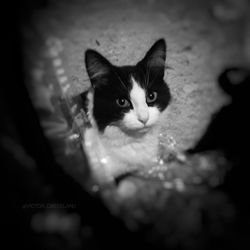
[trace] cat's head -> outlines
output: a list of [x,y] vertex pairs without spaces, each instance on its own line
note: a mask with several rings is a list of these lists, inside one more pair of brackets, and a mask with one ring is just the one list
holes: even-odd
[[107,126],[117,126],[126,133],[141,132],[146,132],[156,124],[160,114],[168,105],[171,99],[169,89],[167,85],[164,81],[164,76],[166,53],[166,44],[164,39],[159,39],[148,51],[143,59],[134,66],[125,66],[119,67],[112,64],[100,54],[93,50],[87,50],[85,56],[85,60],[87,72],[94,90],[92,114],[100,131],[104,131]]

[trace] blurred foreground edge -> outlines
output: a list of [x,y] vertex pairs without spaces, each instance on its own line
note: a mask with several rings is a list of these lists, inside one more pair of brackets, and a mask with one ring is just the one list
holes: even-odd
[[[6,244],[7,248],[12,249],[17,246],[26,249],[70,249],[86,247],[90,249],[117,249],[117,240],[122,245],[118,248],[128,248],[132,246],[145,248],[139,236],[127,230],[121,220],[112,216],[100,199],[92,196],[57,164],[54,158],[49,144],[40,125],[37,113],[33,106],[24,82],[22,50],[22,44],[20,32],[20,21],[28,22],[29,16],[34,8],[46,6],[47,1],[24,1],[19,5],[6,7],[14,15],[7,29],[4,46],[7,53],[4,56],[6,71],[7,81],[2,81],[0,95],[1,124],[0,129],[0,145],[1,155],[0,160],[3,171],[1,175],[3,180],[4,188],[4,212],[2,213]],[[45,236],[34,231],[31,226],[33,217],[37,212],[45,210],[46,204],[52,204],[73,205],[63,210],[64,213],[77,214],[80,219],[79,238],[81,240],[81,228],[90,228],[94,241],[76,243],[76,246],[70,246],[58,236],[53,240],[49,233]]]

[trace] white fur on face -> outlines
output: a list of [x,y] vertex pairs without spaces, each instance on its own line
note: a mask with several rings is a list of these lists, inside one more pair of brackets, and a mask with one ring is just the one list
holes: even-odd
[[144,128],[148,128],[154,125],[155,124],[159,117],[160,112],[158,108],[156,107],[149,107],[146,102],[146,93],[144,89],[140,87],[140,86],[135,80],[132,76],[131,78],[132,84],[132,89],[130,93],[130,99],[132,103],[133,107],[134,108],[127,113],[126,113],[123,119],[122,124],[125,129],[132,130],[139,130]]

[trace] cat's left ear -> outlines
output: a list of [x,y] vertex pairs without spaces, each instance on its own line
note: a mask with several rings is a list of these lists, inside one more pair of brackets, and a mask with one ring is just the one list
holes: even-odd
[[87,72],[89,76],[91,82],[94,87],[97,83],[100,84],[101,80],[104,80],[106,74],[107,75],[109,73],[112,67],[112,64],[104,57],[101,54],[94,50],[90,50],[90,49],[85,52],[85,63]]
[[162,75],[163,77],[165,68],[166,52],[166,43],[164,39],[158,39],[148,51],[145,56],[138,64],[138,65],[142,65],[146,67],[147,68],[153,68],[160,72]]

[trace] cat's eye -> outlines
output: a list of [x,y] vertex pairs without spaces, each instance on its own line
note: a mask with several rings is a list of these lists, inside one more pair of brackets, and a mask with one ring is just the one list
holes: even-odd
[[149,92],[146,99],[147,103],[154,103],[152,102],[156,101],[157,97],[157,92],[153,91],[155,92]]
[[123,108],[131,106],[130,105],[130,104],[128,100],[124,98],[118,98],[116,101],[116,102],[118,106]]

